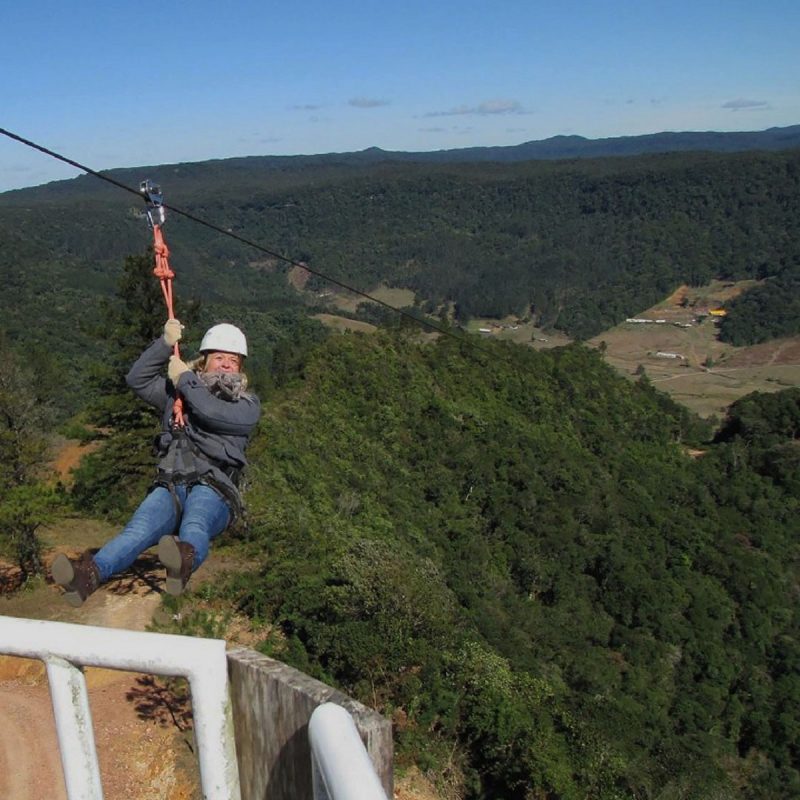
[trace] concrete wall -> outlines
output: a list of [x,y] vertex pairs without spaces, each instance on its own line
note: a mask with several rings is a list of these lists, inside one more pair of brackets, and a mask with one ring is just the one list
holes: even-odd
[[282,663],[245,648],[228,650],[228,664],[242,796],[242,800],[312,800],[311,759],[307,730],[309,718],[316,707],[325,702],[334,702],[346,708],[352,715],[388,797],[393,797],[393,754],[392,729],[390,721],[340,692]]

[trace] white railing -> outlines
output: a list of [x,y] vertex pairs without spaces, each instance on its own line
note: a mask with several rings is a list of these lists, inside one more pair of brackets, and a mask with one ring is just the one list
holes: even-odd
[[350,714],[341,706],[331,703],[324,703],[316,708],[312,714],[308,726],[312,765],[313,794],[314,800],[388,800],[386,795]]
[[149,674],[186,677],[190,684],[195,735],[198,751],[203,800],[240,800],[240,793],[231,706],[228,692],[227,665],[224,641],[45,621],[0,617],[0,654],[39,659],[46,665],[68,798],[72,800],[103,800],[88,696],[82,667],[87,666],[143,672]]

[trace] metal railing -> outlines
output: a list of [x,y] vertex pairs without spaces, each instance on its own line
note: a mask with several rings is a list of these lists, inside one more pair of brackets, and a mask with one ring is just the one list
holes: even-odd
[[350,714],[341,706],[331,703],[324,703],[316,708],[310,718],[308,729],[312,758],[313,800],[388,800],[384,790]]
[[224,641],[0,616],[0,654],[38,659],[46,664],[68,800],[102,800],[103,796],[83,666],[134,671],[166,676],[183,676],[189,680],[202,790],[204,800],[240,800],[240,793],[231,705],[228,690],[227,665]]

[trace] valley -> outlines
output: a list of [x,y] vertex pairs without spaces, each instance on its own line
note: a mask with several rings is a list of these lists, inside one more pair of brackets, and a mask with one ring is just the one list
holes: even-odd
[[[682,286],[662,301],[633,315],[625,321],[587,340],[587,345],[602,351],[605,361],[628,379],[637,380],[643,373],[659,389],[703,418],[723,418],[731,403],[751,392],[773,392],[800,385],[800,337],[787,337],[744,347],[737,347],[721,341],[718,336],[719,317],[710,312],[755,285],[755,280],[739,281],[714,281],[699,287]],[[511,316],[503,319],[475,318],[465,326],[466,332],[483,338],[506,340],[540,350],[567,345],[574,340],[561,331],[540,329],[529,320]],[[380,286],[370,293],[377,298],[398,308],[413,306],[417,297],[409,290]],[[314,315],[324,324],[336,330],[375,332],[374,325],[331,313]],[[365,300],[359,296],[330,292],[325,295],[332,308],[353,313]]]

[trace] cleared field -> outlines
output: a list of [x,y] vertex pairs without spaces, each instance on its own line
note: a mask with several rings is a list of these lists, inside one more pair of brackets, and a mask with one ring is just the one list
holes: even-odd
[[710,315],[710,310],[756,283],[747,281],[735,283],[716,282],[704,287],[682,287],[663,302],[634,316],[650,322],[624,323],[589,340],[589,344],[600,348],[604,342],[606,360],[624,375],[635,379],[643,370],[655,385],[703,417],[724,415],[730,403],[753,391],[771,392],[800,384],[800,336],[749,347],[737,348],[718,340],[718,317]]
[[[381,285],[367,292],[373,297],[396,308],[401,308],[415,305],[415,294],[412,290],[406,289],[391,288],[384,285]],[[362,296],[342,290],[335,290],[326,295],[322,298],[336,308],[350,312],[354,312],[359,304],[369,302]]]
[[318,320],[328,327],[332,328],[339,331],[348,330],[367,333],[371,333],[377,330],[376,326],[369,323],[329,314],[321,313],[313,315],[313,318]]
[[502,320],[482,319],[470,320],[465,329],[472,334],[480,334],[488,338],[509,340],[519,344],[529,345],[535,349],[547,349],[568,344],[572,341],[567,335],[556,331],[545,331],[529,322],[523,322],[511,317]]

